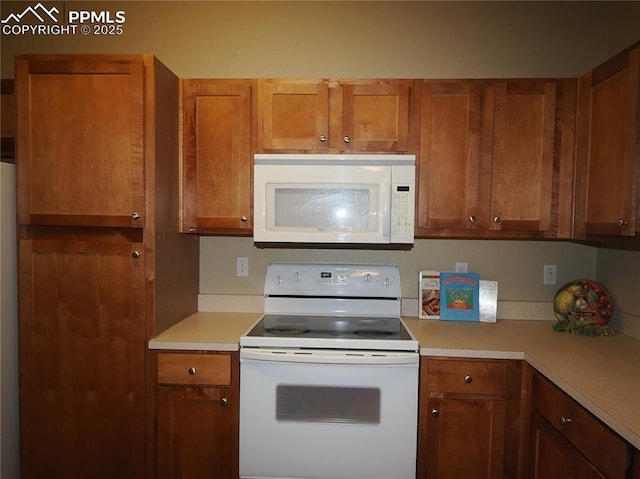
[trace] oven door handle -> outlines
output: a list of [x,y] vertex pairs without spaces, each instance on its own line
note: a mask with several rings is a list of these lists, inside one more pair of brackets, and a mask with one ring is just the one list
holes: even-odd
[[397,352],[393,351],[385,352],[359,351],[307,350],[280,350],[252,348],[245,348],[240,350],[240,362],[265,362],[288,363],[368,365],[406,365],[418,368],[419,356],[418,352]]

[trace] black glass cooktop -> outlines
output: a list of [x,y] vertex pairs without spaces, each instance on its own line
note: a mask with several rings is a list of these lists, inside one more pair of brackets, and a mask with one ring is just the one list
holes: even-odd
[[305,338],[332,338],[345,339],[408,340],[412,339],[399,318],[395,317],[324,316],[306,315],[289,315],[267,314],[246,335],[250,337]]

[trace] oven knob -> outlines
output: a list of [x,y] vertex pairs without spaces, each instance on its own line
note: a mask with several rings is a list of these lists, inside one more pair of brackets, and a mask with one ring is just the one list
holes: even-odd
[[388,288],[390,287],[390,282],[389,278],[386,278],[384,284],[385,287]]
[[302,277],[302,275],[298,272],[296,272],[295,275],[295,281],[301,281]]
[[371,274],[369,273],[367,273],[365,277],[365,279],[366,283],[370,284],[373,280],[373,278]]

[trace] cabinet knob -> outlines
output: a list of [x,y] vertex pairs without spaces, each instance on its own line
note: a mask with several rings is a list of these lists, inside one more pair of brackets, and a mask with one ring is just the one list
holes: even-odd
[[628,221],[625,220],[621,218],[619,218],[616,223],[618,227],[622,228],[628,225]]
[[138,212],[134,212],[131,214],[131,218],[134,220],[138,220],[140,217],[139,213]]
[[468,384],[472,383],[473,382],[473,378],[469,375],[465,375],[464,380],[465,383]]
[[564,425],[568,424],[568,423],[572,422],[572,420],[563,416],[561,416],[560,419],[560,423]]
[[196,231],[196,227],[190,227],[189,230],[190,233],[192,233]]
[[248,220],[247,216],[243,216],[240,218],[241,222],[246,223]]
[[477,219],[478,218],[474,215],[470,215],[468,219],[470,223],[476,223]]
[[439,410],[434,408],[431,411],[432,418],[433,417],[438,417],[439,415]]
[[220,400],[220,404],[223,406],[227,406],[229,403],[229,401],[227,397],[222,397]]
[[197,371],[195,367],[190,367],[188,370],[188,374],[192,376],[196,374]]
[[319,141],[324,143],[325,142],[327,141],[327,137],[325,135],[321,135],[319,138]]
[[138,259],[140,256],[140,252],[136,250],[134,250],[131,254],[131,255],[134,259]]
[[501,217],[499,216],[495,216],[493,220],[494,223],[497,224],[501,222]]
[[351,142],[351,138],[348,136],[344,136],[343,140],[345,144],[346,143],[350,143]]

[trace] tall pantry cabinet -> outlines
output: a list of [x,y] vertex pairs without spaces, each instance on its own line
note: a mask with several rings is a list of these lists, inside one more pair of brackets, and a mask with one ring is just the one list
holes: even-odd
[[148,360],[147,340],[197,309],[198,254],[196,237],[178,234],[178,78],[151,55],[23,55],[16,57],[17,135],[17,200],[19,248],[19,350],[22,478],[143,478],[147,474],[148,436],[153,434],[153,425],[145,413],[152,405],[153,362]]

